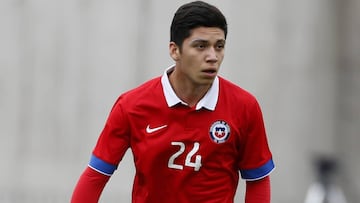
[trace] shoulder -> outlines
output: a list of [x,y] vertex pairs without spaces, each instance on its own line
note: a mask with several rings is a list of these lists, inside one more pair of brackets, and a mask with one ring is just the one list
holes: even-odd
[[156,78],[151,79],[130,90],[122,94],[122,96],[133,96],[141,94],[148,93],[149,90],[159,89],[160,86],[161,88],[161,82],[160,77],[156,77]]
[[256,98],[253,94],[236,84],[222,77],[219,77],[219,86],[220,94],[221,96],[228,97],[232,100],[237,100],[242,102],[240,103],[257,103],[257,99]]
[[159,96],[159,94],[162,94],[162,87],[160,77],[156,77],[156,78],[151,79],[138,86],[123,93],[118,97],[117,103],[121,102],[122,103],[130,104],[134,104],[141,100],[152,98],[154,95]]

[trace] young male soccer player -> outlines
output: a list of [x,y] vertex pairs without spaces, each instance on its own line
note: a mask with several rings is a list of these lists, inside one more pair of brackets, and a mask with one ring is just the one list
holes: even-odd
[[132,150],[136,171],[132,195],[132,202],[137,203],[233,203],[240,173],[242,178],[246,180],[245,203],[270,203],[270,183],[269,174],[274,168],[271,153],[268,146],[261,110],[255,98],[246,91],[217,75],[224,56],[224,51],[227,32],[227,25],[225,17],[217,8],[202,1],[197,1],[182,5],[176,12],[171,25],[171,37],[169,47],[170,55],[176,64],[167,69],[162,76],[151,80],[140,86],[121,95],[113,106],[105,126],[94,149],[88,166],[81,176],[72,196],[72,203],[88,203],[97,202],[106,183],[115,170],[128,148]]

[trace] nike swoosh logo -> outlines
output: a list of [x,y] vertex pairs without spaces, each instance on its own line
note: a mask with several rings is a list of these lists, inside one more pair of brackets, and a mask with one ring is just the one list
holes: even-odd
[[150,126],[149,124],[146,128],[146,132],[148,133],[152,133],[156,131],[160,130],[167,127],[167,125],[160,126],[155,128],[150,128]]

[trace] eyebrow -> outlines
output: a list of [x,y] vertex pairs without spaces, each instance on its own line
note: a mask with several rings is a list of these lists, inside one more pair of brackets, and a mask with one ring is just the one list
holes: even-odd
[[[189,44],[200,43],[198,42],[203,43],[208,43],[209,41],[210,40],[199,39],[195,39],[189,42],[191,43]],[[224,43],[227,41],[224,39],[220,39],[215,42],[217,43],[222,42],[220,43]]]

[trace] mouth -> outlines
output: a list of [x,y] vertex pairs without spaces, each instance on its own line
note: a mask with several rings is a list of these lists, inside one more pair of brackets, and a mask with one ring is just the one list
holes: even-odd
[[208,76],[212,77],[216,75],[217,74],[217,70],[213,68],[209,68],[209,69],[202,70],[202,73],[206,74]]
[[216,73],[216,70],[214,69],[205,69],[207,70],[203,70],[202,72],[208,73],[212,74],[210,73]]

